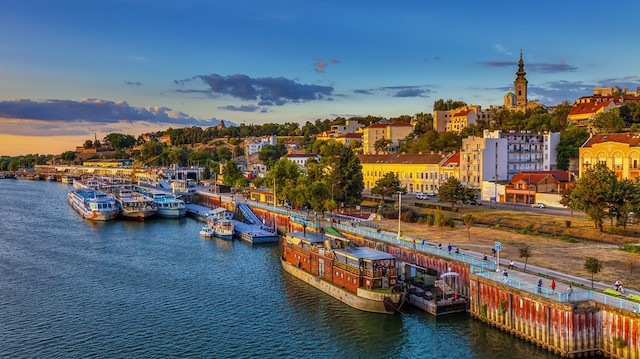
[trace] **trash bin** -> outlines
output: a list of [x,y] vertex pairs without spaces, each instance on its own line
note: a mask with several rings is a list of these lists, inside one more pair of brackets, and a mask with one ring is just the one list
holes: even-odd
[[571,226],[571,222],[572,221],[569,220],[565,221],[566,225],[567,229],[568,228]]

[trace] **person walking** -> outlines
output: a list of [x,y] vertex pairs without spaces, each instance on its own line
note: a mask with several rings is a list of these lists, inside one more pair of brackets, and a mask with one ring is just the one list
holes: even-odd
[[568,297],[568,301],[571,301],[572,300],[571,296],[572,298],[573,289],[571,285],[569,285],[568,289],[567,287]]
[[509,267],[509,269],[513,269],[515,267],[514,264],[513,260],[510,260]]
[[506,285],[508,282],[508,273],[506,269],[503,272],[503,276],[504,276],[503,280]]
[[488,259],[488,257],[486,253],[485,252],[483,259],[485,261],[489,260]]
[[553,281],[552,279],[551,286],[552,291],[555,291],[556,284],[554,279]]
[[542,284],[542,279],[540,279],[538,280],[537,289],[537,294],[541,294]]
[[450,243],[449,243],[447,248],[449,253],[450,255],[451,253],[452,247]]
[[496,255],[496,249],[494,248],[492,248],[492,256],[495,257]]

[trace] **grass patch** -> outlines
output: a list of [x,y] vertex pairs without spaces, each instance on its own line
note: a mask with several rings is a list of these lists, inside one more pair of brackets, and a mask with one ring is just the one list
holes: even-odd
[[571,243],[578,243],[581,242],[577,239],[571,237],[565,236],[567,235],[563,235],[559,237],[560,240]]
[[392,289],[390,288],[375,288],[377,289],[372,289],[373,292],[387,294],[392,294]]
[[634,253],[640,253],[640,246],[628,244],[623,244],[625,245],[621,245],[617,248],[620,250],[629,252]]

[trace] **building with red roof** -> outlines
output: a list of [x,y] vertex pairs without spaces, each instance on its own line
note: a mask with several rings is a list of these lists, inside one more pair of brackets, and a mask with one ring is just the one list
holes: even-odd
[[413,131],[413,126],[408,122],[399,121],[391,123],[375,123],[363,128],[362,133],[363,154],[375,154],[381,151],[376,151],[375,146],[376,141],[383,139],[391,141],[384,152],[389,153],[395,153],[404,141],[406,137],[410,135]]
[[585,142],[579,150],[580,174],[581,175],[595,164],[603,164],[613,171],[619,179],[632,179],[640,177],[640,133],[628,133],[610,133],[594,135]]
[[618,107],[623,103],[617,100],[606,100],[604,101],[577,102],[573,106],[567,117],[568,122],[577,126],[590,127],[593,120],[598,114],[603,113]]
[[547,194],[556,195],[556,198],[563,193],[575,182],[575,176],[569,172],[557,170],[551,171],[541,171],[521,172],[512,178],[505,186],[505,192],[502,201],[506,202],[531,204],[539,202],[546,202],[538,200],[536,196],[540,197],[543,194]]

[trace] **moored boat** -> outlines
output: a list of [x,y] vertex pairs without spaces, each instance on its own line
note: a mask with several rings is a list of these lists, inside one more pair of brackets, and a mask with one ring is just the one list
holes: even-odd
[[142,187],[138,187],[138,192],[153,199],[154,203],[157,207],[157,215],[161,217],[176,218],[184,217],[186,214],[186,206],[184,201],[168,193],[152,190]]
[[117,214],[116,202],[114,198],[103,192],[87,188],[80,188],[69,191],[68,196],[68,202],[73,208],[85,218],[98,221],[105,221],[113,219]]
[[220,238],[227,239],[232,239],[234,232],[234,225],[233,221],[225,219],[221,219],[214,222],[212,228],[215,236]]
[[119,213],[122,217],[131,219],[144,220],[157,214],[157,207],[155,204],[153,199],[137,192],[132,192],[130,185],[117,185],[105,187],[115,196]]
[[208,226],[204,226],[200,231],[199,233],[201,237],[202,236],[208,238],[213,236],[214,234],[214,233],[213,229]]
[[[356,309],[371,312],[389,314],[397,313],[404,300],[403,295],[398,289],[396,261],[395,257],[391,254],[366,247],[357,247],[349,245],[345,248],[337,248],[338,244],[330,237],[314,232],[295,232],[286,234],[281,241],[282,247],[281,263],[284,270],[307,283]],[[347,239],[339,238],[341,243],[345,243]]]

